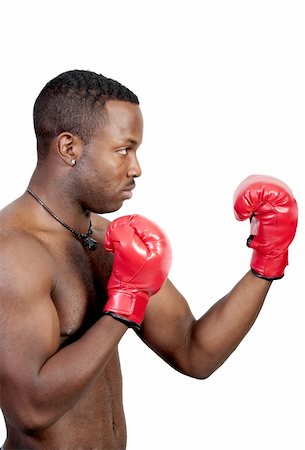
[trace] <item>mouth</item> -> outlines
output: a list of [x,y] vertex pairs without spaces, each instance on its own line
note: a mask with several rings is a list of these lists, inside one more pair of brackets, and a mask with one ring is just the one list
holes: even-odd
[[132,191],[135,187],[135,183],[132,183],[132,184],[126,187],[122,190],[122,194],[125,200],[126,199],[131,199],[132,197]]

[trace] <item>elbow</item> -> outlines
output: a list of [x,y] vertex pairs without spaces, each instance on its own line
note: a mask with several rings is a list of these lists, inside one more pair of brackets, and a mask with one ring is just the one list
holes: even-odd
[[4,413],[9,423],[15,428],[19,430],[24,434],[28,435],[32,435],[43,432],[50,427],[54,423],[49,416],[39,411],[31,411],[31,408],[23,408],[21,406],[15,414],[6,415],[4,411]]
[[216,372],[219,367],[223,364],[223,362],[215,361],[209,361],[211,362],[205,364],[201,366],[201,368],[196,370],[195,368],[193,371],[193,378],[196,378],[201,380],[205,380],[207,379]]
[[[51,427],[57,421],[60,416],[58,409],[54,408],[50,402],[41,395],[40,396],[34,395],[35,391],[31,386],[19,386],[18,383],[11,382],[7,382],[2,397],[1,407],[6,421],[14,428],[27,435],[33,435],[44,431]],[[2,387],[5,386],[4,382]]]
[[40,411],[36,411],[30,414],[20,422],[22,428],[21,428],[24,433],[32,435],[33,434],[40,433],[45,431],[49,428],[55,423],[57,419],[52,416],[52,417],[47,413]]
[[221,362],[207,354],[206,353],[205,357],[195,358],[189,358],[188,363],[181,372],[187,376],[196,379],[201,380],[205,380],[209,378],[222,364]]
[[23,433],[28,435],[32,435],[40,433],[44,431],[52,425],[49,422],[44,420],[40,417],[36,416],[19,421],[20,428],[19,428]]
[[177,371],[190,378],[196,379],[199,380],[205,380],[209,378],[217,369],[220,366],[209,364],[198,364],[190,363],[186,366],[184,365],[179,366],[172,364],[171,364]]
[[214,370],[208,370],[192,371],[188,372],[190,373],[186,373],[184,374],[194,379],[201,380],[205,380],[209,378],[214,372],[216,369]]

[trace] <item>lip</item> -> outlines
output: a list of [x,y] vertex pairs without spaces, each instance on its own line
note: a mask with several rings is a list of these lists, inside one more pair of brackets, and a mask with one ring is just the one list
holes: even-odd
[[132,197],[132,191],[135,187],[135,185],[131,185],[133,186],[128,187],[123,190],[122,191],[122,192],[124,199],[131,199]]

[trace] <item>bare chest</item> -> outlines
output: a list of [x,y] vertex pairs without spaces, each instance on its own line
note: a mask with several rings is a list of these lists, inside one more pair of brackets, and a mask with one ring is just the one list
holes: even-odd
[[62,343],[69,343],[77,339],[100,318],[107,296],[107,284],[111,271],[111,255],[105,251],[101,245],[93,252],[86,250],[76,241],[71,246],[60,249],[57,248],[53,251],[55,279],[55,287],[51,295],[59,317],[61,338]]

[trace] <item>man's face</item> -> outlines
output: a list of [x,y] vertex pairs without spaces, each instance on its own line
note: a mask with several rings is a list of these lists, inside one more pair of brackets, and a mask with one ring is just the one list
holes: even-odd
[[85,148],[84,153],[77,166],[78,170],[78,183],[76,187],[80,195],[83,204],[88,210],[99,213],[115,211],[121,207],[124,200],[131,198],[133,189],[135,185],[134,179],[142,174],[136,155],[137,150],[142,141],[143,131],[143,119],[139,106],[128,102],[118,101],[110,101],[106,102],[107,124],[98,128]]

